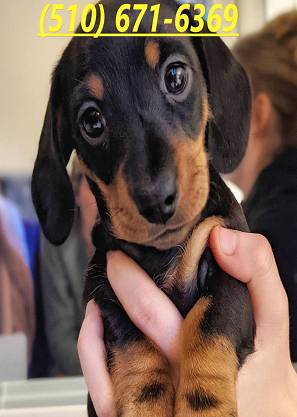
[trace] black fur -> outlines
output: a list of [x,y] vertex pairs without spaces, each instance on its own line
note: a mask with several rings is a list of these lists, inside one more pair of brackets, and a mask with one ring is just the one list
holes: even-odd
[[[181,126],[190,139],[195,140],[202,112],[202,96],[208,94],[213,116],[207,127],[207,146],[211,160],[209,164],[210,189],[207,203],[202,212],[199,221],[213,215],[223,216],[227,226],[240,230],[248,230],[240,207],[216,171],[230,171],[239,163],[244,153],[247,141],[249,121],[250,93],[246,75],[220,39],[188,38],[160,38],[160,67],[170,54],[182,54],[193,69],[193,83],[191,91],[183,103],[170,103],[160,91],[159,82],[155,72],[145,63],[143,54],[146,38],[99,38],[74,38],[66,49],[54,73],[51,93],[32,179],[32,196],[44,234],[54,244],[61,244],[69,234],[73,220],[74,198],[70,182],[66,172],[66,166],[73,148],[92,172],[106,185],[111,184],[120,165],[124,163],[124,174],[132,197],[141,212],[141,203],[136,192],[145,186],[144,176],[151,178],[155,185],[161,183],[164,175],[173,171],[174,159],[170,144],[172,134]],[[180,245],[163,251],[117,239],[113,235],[111,222],[107,206],[97,185],[89,178],[90,187],[96,198],[101,221],[94,230],[93,238],[96,249],[87,278],[85,290],[85,301],[94,298],[101,308],[105,329],[105,339],[109,355],[112,347],[121,347],[128,342],[141,340],[144,335],[133,325],[118,301],[106,277],[106,251],[118,249],[124,251],[143,267],[159,287],[163,284],[169,262],[177,262],[182,251]],[[200,296],[207,295],[212,297],[212,305],[205,315],[201,329],[207,335],[222,333],[227,336],[235,346],[240,364],[253,349],[254,329],[250,301],[246,287],[219,269],[209,251],[206,251],[198,271],[197,284],[189,293],[176,286],[166,292],[185,317]],[[81,135],[77,125],[78,111],[86,100],[92,100],[99,106],[107,121],[107,125],[102,146],[91,146]],[[91,95],[84,82],[89,74],[100,74],[104,81],[105,90],[104,99],[100,101]],[[105,7],[108,11],[107,30],[113,31],[114,13],[120,2],[106,0]],[[162,2],[162,10],[166,17],[173,17],[177,6],[169,0]],[[161,391],[145,390],[139,400],[147,399]],[[148,31],[149,23],[144,19],[142,31]],[[193,407],[200,406],[194,397],[189,400]],[[90,402],[89,414],[96,415]]]
[[158,399],[164,392],[166,388],[164,384],[158,382],[154,382],[147,385],[143,388],[141,394],[137,399],[137,401],[141,403],[143,402],[154,401]]
[[190,393],[186,394],[186,398],[190,407],[191,408],[196,411],[204,411],[208,409],[216,407],[218,404],[218,400],[214,397],[211,395],[209,395],[202,391],[195,391]]

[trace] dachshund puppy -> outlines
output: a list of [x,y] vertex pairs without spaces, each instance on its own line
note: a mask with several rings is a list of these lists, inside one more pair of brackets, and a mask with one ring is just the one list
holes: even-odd
[[[71,153],[75,150],[97,202],[100,220],[92,234],[96,250],[87,274],[85,300],[95,299],[101,309],[105,327],[105,340],[108,353],[108,365],[113,382],[118,417],[237,417],[236,380],[239,367],[253,349],[254,325],[250,300],[246,287],[220,270],[207,247],[209,232],[217,224],[245,231],[247,226],[240,207],[217,173],[232,171],[240,161],[246,149],[250,116],[250,92],[247,77],[220,38],[192,37],[148,37],[75,38],[71,40],[53,74],[51,91],[32,179],[32,195],[44,234],[53,244],[62,244],[70,233],[74,214],[74,197],[66,169]],[[185,319],[180,340],[180,376],[178,387],[174,389],[168,363],[156,346],[132,324],[116,297],[106,277],[106,253],[110,250],[122,250],[135,260],[176,305]],[[106,31],[113,33],[116,11],[121,3],[114,0],[106,0],[104,4],[107,18]],[[177,5],[171,0],[162,1],[160,22],[175,16]],[[150,21],[144,16],[140,32],[150,33]],[[96,416],[93,406],[89,400],[89,416]],[[160,32],[168,30],[160,24]]]

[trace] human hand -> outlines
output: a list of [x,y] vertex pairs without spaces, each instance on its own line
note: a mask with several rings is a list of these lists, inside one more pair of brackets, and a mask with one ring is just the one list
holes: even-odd
[[232,276],[247,284],[251,298],[256,326],[255,353],[249,356],[238,374],[237,393],[239,417],[292,417],[297,415],[297,375],[290,361],[289,344],[289,325],[288,302],[286,294],[280,278],[274,257],[269,243],[263,236],[232,231],[216,228],[210,236],[210,247],[220,267]]
[[[297,376],[290,362],[289,349],[289,324],[287,298],[281,282],[270,246],[262,236],[231,231],[217,227],[211,233],[209,243],[212,251],[220,267],[232,276],[247,284],[252,301],[257,330],[255,345],[256,352],[250,356],[240,371],[238,381],[238,408],[240,417],[292,417],[296,415],[297,405]],[[108,258],[108,278],[115,292],[130,318],[139,329],[157,344],[169,361],[174,371],[174,375],[178,375],[178,334],[183,320],[177,309],[165,295],[138,265],[121,252],[112,252]],[[105,363],[105,350],[103,340],[103,329],[99,310],[94,302],[89,302],[78,343],[79,354],[87,385],[98,416],[116,416],[112,399],[112,386]]]

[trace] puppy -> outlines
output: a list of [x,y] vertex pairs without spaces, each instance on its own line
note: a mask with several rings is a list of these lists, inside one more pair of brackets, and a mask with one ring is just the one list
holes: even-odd
[[[95,299],[100,307],[105,326],[105,340],[108,353],[108,364],[113,383],[118,416],[125,417],[186,417],[237,417],[236,391],[235,387],[238,369],[253,348],[254,328],[250,301],[246,287],[220,270],[206,245],[211,228],[219,224],[239,230],[248,230],[240,207],[217,173],[232,171],[242,158],[247,144],[250,107],[250,93],[247,77],[220,38],[192,37],[148,37],[76,38],[72,39],[53,74],[51,91],[32,179],[32,195],[44,234],[53,244],[61,244],[68,236],[73,222],[74,196],[65,167],[74,149],[97,202],[100,220],[92,233],[96,251],[87,274],[85,300]],[[116,297],[106,278],[106,253],[110,250],[122,250],[135,260],[176,305],[185,319],[180,340],[180,381],[175,391],[168,364],[156,346],[132,324]],[[115,14],[120,2],[107,0],[104,4],[107,18],[106,31],[114,31]],[[177,5],[171,0],[162,1],[160,22],[175,16]],[[150,32],[150,18],[144,16],[140,32]],[[97,415],[89,400],[89,416]],[[167,31],[160,23],[159,31]]]

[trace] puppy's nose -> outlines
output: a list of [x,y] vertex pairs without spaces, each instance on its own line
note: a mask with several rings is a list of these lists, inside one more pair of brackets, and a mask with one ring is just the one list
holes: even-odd
[[143,216],[151,223],[157,223],[164,224],[174,215],[176,208],[178,194],[175,175],[166,175],[160,182],[160,180],[153,186],[150,185],[142,188],[138,194],[137,203],[140,213]]

